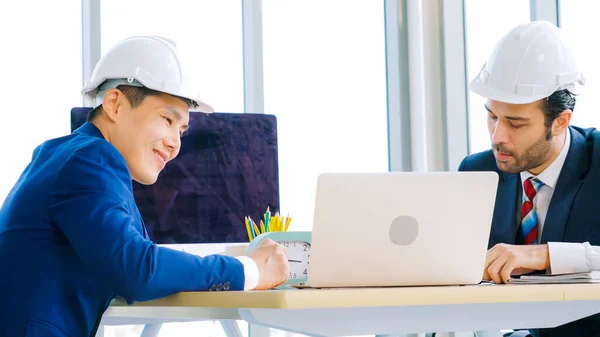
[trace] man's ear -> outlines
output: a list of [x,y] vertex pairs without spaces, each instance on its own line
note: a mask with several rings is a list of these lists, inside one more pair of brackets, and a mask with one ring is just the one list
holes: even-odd
[[109,90],[105,93],[102,105],[104,111],[108,118],[113,121],[116,121],[119,116],[121,111],[126,104],[127,100],[122,91],[118,89],[114,88]]
[[566,109],[560,113],[558,117],[554,120],[552,127],[552,132],[553,136],[556,136],[561,134],[564,130],[568,128],[572,115],[572,111],[568,109]]

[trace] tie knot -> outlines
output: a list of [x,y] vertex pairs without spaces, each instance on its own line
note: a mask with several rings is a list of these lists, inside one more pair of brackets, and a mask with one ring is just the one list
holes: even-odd
[[543,185],[543,181],[542,183],[538,178],[534,177],[529,177],[524,183],[524,189],[525,193],[524,197],[527,197],[528,200],[532,201],[536,194]]

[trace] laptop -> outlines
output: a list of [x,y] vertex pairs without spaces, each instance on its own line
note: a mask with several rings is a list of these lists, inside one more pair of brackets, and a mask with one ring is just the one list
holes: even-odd
[[496,196],[498,174],[494,172],[388,172],[384,173],[326,173],[318,176],[310,257],[307,281],[299,287],[371,287],[404,286],[461,285],[479,284],[482,279]]

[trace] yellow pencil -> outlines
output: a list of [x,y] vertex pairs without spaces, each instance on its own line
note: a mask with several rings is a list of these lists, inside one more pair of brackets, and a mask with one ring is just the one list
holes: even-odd
[[262,233],[265,233],[265,226],[263,221],[261,219],[260,224],[260,226]]
[[278,223],[279,219],[277,215],[276,216],[272,218],[272,225],[269,227],[271,227],[271,231],[276,232],[278,231]]
[[293,218],[288,215],[288,217],[287,217],[284,231],[288,231],[288,229],[292,219]]
[[255,222],[253,225],[254,231],[255,229],[256,236],[260,235],[261,233],[259,230],[259,229],[256,224]]
[[250,241],[252,241],[253,238],[252,237],[250,226],[249,222],[247,217],[245,217],[245,225],[246,227],[249,240]]

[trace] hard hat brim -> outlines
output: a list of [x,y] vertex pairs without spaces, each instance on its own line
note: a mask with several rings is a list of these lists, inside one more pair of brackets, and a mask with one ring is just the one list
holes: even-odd
[[195,107],[190,107],[190,111],[195,111],[205,113],[213,113],[214,111],[214,109],[209,105],[204,102],[196,100],[194,100],[194,101],[197,106]]
[[[184,99],[191,101],[193,105],[190,107],[190,111],[194,111],[206,113],[214,113],[214,108],[205,102],[192,97],[192,95],[188,95],[184,94],[169,92],[166,91],[161,88],[156,88],[151,86],[141,85],[145,87],[165,94]],[[80,91],[82,95],[86,98],[91,100],[95,100],[96,96],[99,92],[97,87],[102,83],[104,83],[105,79],[101,79],[98,83],[87,83]],[[133,84],[127,83],[123,83],[123,85],[131,85]],[[115,87],[118,85],[114,85],[111,87]]]
[[549,93],[543,93],[536,95],[520,96],[515,93],[510,93],[496,90],[491,88],[485,84],[480,80],[478,75],[470,84],[469,88],[472,92],[478,95],[488,99],[500,102],[512,104],[528,104],[545,98],[551,95],[553,91]]

